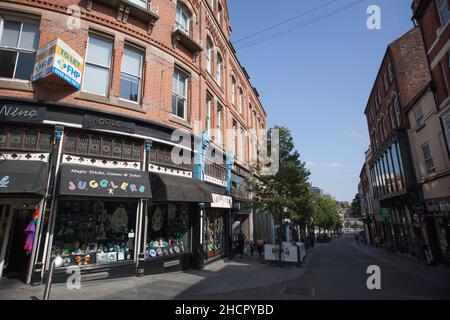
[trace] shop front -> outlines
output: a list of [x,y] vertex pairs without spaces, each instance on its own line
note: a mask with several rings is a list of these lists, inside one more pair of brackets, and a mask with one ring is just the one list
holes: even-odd
[[[11,157],[6,154],[2,154],[3,159],[0,162],[0,277],[16,278],[26,282],[29,272],[34,245],[36,226],[36,222],[41,212],[41,203],[47,189],[49,166],[47,161],[48,157],[43,156],[41,160],[35,155],[22,155],[16,154],[16,157]],[[20,160],[12,160],[14,158]]]
[[239,253],[239,234],[242,233],[246,240],[251,240],[253,228],[253,224],[251,220],[251,202],[240,201],[233,199],[232,222],[231,233],[232,235],[233,251],[235,254]]
[[97,167],[73,164],[63,164],[59,170],[58,195],[52,218],[51,236],[47,266],[57,255],[62,258],[63,264],[56,266],[54,273],[54,281],[65,281],[75,266],[80,272],[83,280],[101,279],[136,275],[136,253],[138,249],[138,222],[142,207],[141,200],[151,198],[151,191],[148,174],[140,170]]
[[437,199],[425,200],[425,209],[426,207],[425,219],[428,223],[429,227],[429,234],[435,234],[437,239],[434,244],[435,246],[436,257],[435,258],[439,263],[450,264],[450,198],[441,198]]
[[206,184],[199,180],[163,173],[149,172],[152,191],[152,198],[147,204],[145,224],[144,251],[145,260],[144,265],[144,275],[170,272],[199,267],[202,263],[202,259],[200,243],[200,211],[212,202],[211,194]]
[[203,217],[203,232],[202,230],[203,238],[203,249],[205,262],[213,260],[217,258],[223,257],[228,254],[229,246],[228,247],[229,237],[229,223],[230,211],[232,207],[232,198],[223,194],[212,193],[213,202],[211,204],[205,211],[205,215]]

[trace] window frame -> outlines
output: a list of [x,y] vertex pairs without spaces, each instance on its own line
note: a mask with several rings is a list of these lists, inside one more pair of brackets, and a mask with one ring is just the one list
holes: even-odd
[[428,175],[435,173],[436,168],[435,167],[431,146],[429,142],[427,142],[423,144],[422,143],[421,147],[424,161],[426,173]]
[[[178,29],[183,31],[187,34],[190,35],[190,31],[191,14],[186,7],[179,3],[177,3],[176,8],[175,21],[175,25]],[[187,19],[186,20],[187,27],[185,29],[182,24],[181,25],[177,19],[179,10],[181,13],[181,19],[183,16],[182,17],[183,13],[185,15]]]
[[222,70],[224,61],[219,51],[216,56],[216,66],[215,79],[217,84],[221,87],[222,87],[222,74],[223,76]]
[[213,100],[212,96],[207,93],[206,96],[206,102],[205,119],[205,123],[206,131],[208,134],[209,137],[211,134],[211,118],[212,104]]
[[[142,90],[143,86],[142,85],[143,81],[142,81],[144,70],[143,70],[145,62],[145,50],[131,44],[127,43],[125,43],[123,47],[120,72],[120,79],[119,77],[120,81],[123,73],[124,74],[130,77],[134,78],[138,78],[139,82],[138,95],[137,101],[135,101],[120,97],[120,84],[119,87],[119,100],[120,100],[140,105],[142,101]],[[132,49],[130,50],[140,53],[140,61],[139,76],[133,75],[126,72],[122,71],[123,64],[123,60],[125,53],[125,48],[127,47]]]
[[[2,13],[0,11],[0,42],[3,36],[3,34],[5,21],[10,21],[20,23],[21,25],[18,38],[16,47],[9,47],[0,45],[0,49],[2,48],[6,51],[13,51],[17,53],[15,58],[15,62],[13,74],[13,78],[0,77],[1,80],[14,81],[18,82],[31,83],[33,73],[33,69],[31,72],[30,77],[28,80],[14,78],[15,74],[16,76],[18,61],[20,52],[34,53],[36,60],[36,55],[39,48],[40,34],[40,18],[36,17],[35,19],[30,17],[23,17],[12,14],[13,15]],[[38,28],[37,35],[37,39],[36,48],[33,50],[20,48],[20,42],[22,34],[24,23],[36,24]]]
[[[114,36],[106,35],[108,34],[103,34],[93,30],[90,30],[88,34],[84,63],[83,82],[82,80],[81,92],[83,92],[103,97],[109,97],[111,89],[111,83],[113,59],[112,59],[114,51]],[[87,73],[86,71],[88,63],[90,65],[108,70],[108,79],[106,91],[105,95],[87,90],[86,91],[85,84],[86,83],[85,78]],[[91,37],[93,37],[105,41],[109,41],[111,44],[111,54],[109,58],[109,65],[108,67],[100,65],[101,64],[93,63],[88,61],[89,47],[89,41]]]
[[219,104],[217,104],[217,108],[216,113],[217,117],[216,122],[216,131],[217,129],[216,140],[217,144],[221,145],[223,144],[222,129],[223,112],[224,108]]
[[214,44],[212,40],[209,36],[207,36],[206,45],[206,60],[205,58],[206,64],[205,68],[212,76],[213,72],[213,64],[214,48]]
[[[189,89],[188,91],[189,81],[189,74],[176,67],[175,66],[173,76],[177,74],[180,76],[184,77],[185,81],[184,90],[184,97],[180,96],[174,89],[172,84],[172,102],[173,104],[173,97],[175,94],[177,98],[180,98],[184,99],[184,117],[179,117],[177,113],[175,114],[174,115],[173,110],[174,106],[172,105],[172,110],[171,115],[175,117],[183,120],[186,121],[188,120],[188,95]],[[173,84],[173,77],[172,78],[172,82]],[[178,106],[175,107],[178,108]],[[178,111],[178,109],[175,110]],[[178,103],[178,99],[177,100]]]
[[422,107],[420,106],[419,106],[414,110],[415,120],[417,125],[419,129],[423,128],[425,125],[425,119]]
[[[450,20],[450,6],[449,8],[448,0],[437,0],[436,2],[436,6],[438,13],[440,19],[441,27],[444,27]],[[447,13],[446,21],[443,20],[443,14],[442,10],[445,6],[446,7],[448,12]]]

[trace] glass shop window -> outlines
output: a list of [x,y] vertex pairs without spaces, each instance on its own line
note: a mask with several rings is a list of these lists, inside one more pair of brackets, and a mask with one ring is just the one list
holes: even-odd
[[148,210],[148,225],[146,254],[148,258],[153,258],[159,256],[168,256],[185,252],[189,252],[190,248],[190,236],[189,231],[190,229],[189,214],[191,210],[190,206],[186,204],[157,204],[155,205],[151,205]]
[[123,261],[130,261],[134,260],[136,218],[137,210],[137,202],[95,201],[83,201],[59,200],[55,223],[54,235],[51,253],[52,257],[60,256],[64,259],[63,267],[74,265],[80,266],[112,263]]

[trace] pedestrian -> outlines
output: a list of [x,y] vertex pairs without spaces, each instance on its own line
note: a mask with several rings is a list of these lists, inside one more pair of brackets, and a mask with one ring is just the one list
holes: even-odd
[[259,254],[260,263],[262,264],[263,262],[263,254],[264,244],[264,240],[260,239],[259,238],[256,242],[257,249]]
[[254,240],[250,241],[250,247],[251,257],[253,258],[254,256],[254,252],[255,246],[253,241]]
[[241,257],[242,260],[243,258],[245,243],[245,234],[241,233],[243,232],[241,230],[238,235],[238,244],[239,250]]
[[314,248],[315,237],[314,232],[311,232],[310,235],[311,247]]

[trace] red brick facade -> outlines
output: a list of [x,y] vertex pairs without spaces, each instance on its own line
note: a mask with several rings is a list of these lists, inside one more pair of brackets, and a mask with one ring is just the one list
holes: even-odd
[[[266,127],[266,115],[257,95],[233,51],[230,41],[230,32],[229,19],[226,1],[177,0],[150,0],[147,9],[139,9],[131,4],[131,0],[106,1],[100,0],[61,0],[57,1],[31,0],[9,0],[0,2],[0,18],[11,16],[32,19],[39,23],[39,48],[58,37],[85,59],[88,37],[91,32],[99,33],[114,40],[109,88],[107,96],[99,96],[72,89],[58,79],[43,79],[33,83],[0,78],[0,98],[15,97],[36,101],[55,101],[62,104],[69,104],[97,109],[105,112],[131,116],[154,121],[175,128],[184,128],[194,133],[194,122],[201,121],[201,130],[206,130],[206,106],[207,94],[213,98],[211,113],[211,128],[217,127],[217,109],[219,105],[223,109],[221,126],[225,151],[233,150],[230,136],[225,135],[225,130],[233,127],[234,122],[245,135],[253,128],[259,134],[261,129]],[[145,56],[142,73],[142,87],[139,104],[130,103],[120,99],[120,75],[123,49],[126,42],[140,48]],[[172,76],[175,68],[180,69],[188,75],[187,108],[187,116],[185,120],[172,116]],[[189,35],[176,38],[174,30],[177,2],[189,15]],[[73,12],[73,4],[80,7],[81,27],[71,30],[66,23]],[[232,91],[232,76],[236,81],[236,86],[243,91],[242,113],[233,102]],[[214,44],[211,73],[206,70],[207,38]],[[243,140],[244,155],[238,158],[238,162],[244,165],[248,162],[251,152],[248,137]],[[221,72],[221,86],[215,78],[217,56],[222,56]],[[120,5],[131,9],[127,18],[121,17]],[[234,90],[236,95],[240,90]]]

